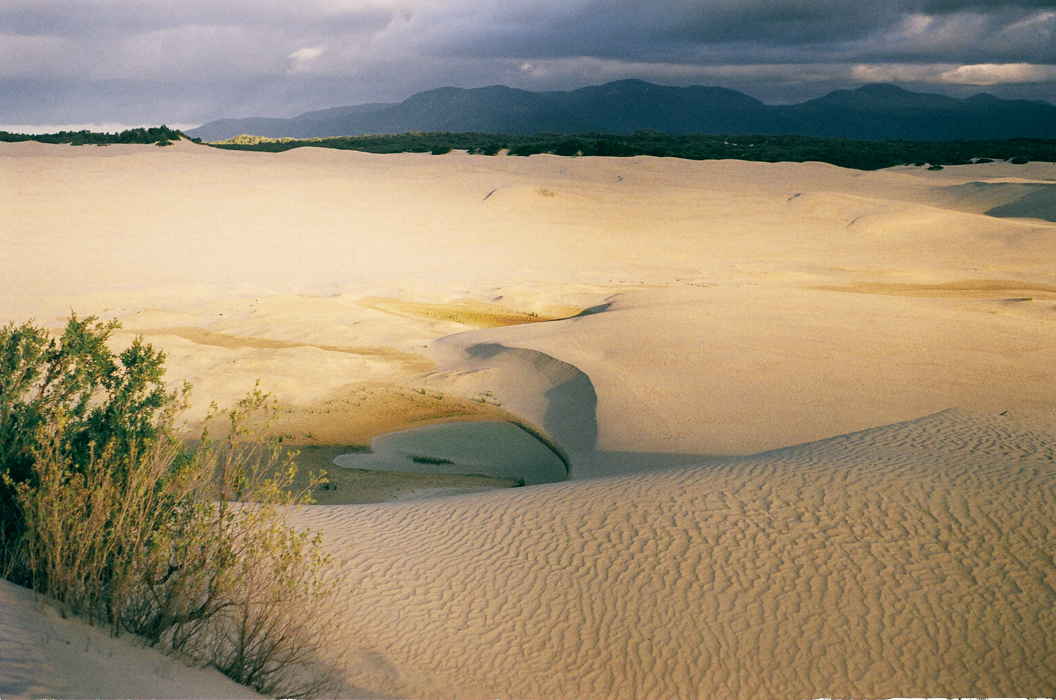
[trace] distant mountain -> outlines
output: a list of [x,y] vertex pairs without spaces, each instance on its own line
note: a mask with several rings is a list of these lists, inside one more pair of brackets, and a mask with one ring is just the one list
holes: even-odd
[[438,131],[520,134],[549,133],[627,133],[649,129],[672,134],[706,133],[835,136],[871,140],[905,139],[924,140],[1031,138],[1056,138],[1056,106],[1041,101],[1005,100],[984,93],[964,99],[914,92],[888,84],[872,84],[853,90],[837,90],[823,97],[794,105],[771,106],[731,89],[699,86],[679,87],[661,86],[638,80],[623,80],[566,92],[533,92],[501,86],[467,89],[446,87],[419,93],[398,104],[375,103],[309,112],[290,119],[255,118],[219,120],[186,132],[211,142],[242,134],[297,138]]
[[354,106],[339,107],[309,112],[290,119],[272,118],[259,118],[225,119],[215,121],[185,132],[192,137],[199,137],[209,141],[222,140],[241,134],[275,137],[312,138],[321,136],[350,135],[343,132],[339,133],[332,131],[346,121],[382,112],[398,106],[398,104],[372,103]]
[[892,85],[872,84],[853,90],[841,90],[801,104],[770,108],[779,115],[783,128],[782,133],[811,136],[835,136],[871,140],[907,139],[911,140],[1004,139],[1016,137],[1056,138],[1056,106],[1040,101],[1004,100],[988,94],[980,94],[963,99],[934,94],[914,93]]

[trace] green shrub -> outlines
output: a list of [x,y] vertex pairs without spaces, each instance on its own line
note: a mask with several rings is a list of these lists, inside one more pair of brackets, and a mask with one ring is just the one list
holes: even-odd
[[39,447],[40,432],[61,425],[68,460],[82,472],[95,453],[107,450],[115,461],[127,460],[132,452],[156,441],[172,418],[167,412],[178,403],[177,393],[167,394],[162,383],[164,356],[137,338],[130,347],[115,357],[106,344],[117,323],[98,323],[93,317],[82,321],[72,315],[60,339],[51,338],[45,330],[29,324],[0,328],[0,476],[0,509],[5,543],[18,536],[20,524],[12,502],[14,485],[32,483],[35,458],[34,449]]
[[314,653],[325,644],[326,623],[318,608],[329,592],[319,576],[327,561],[318,535],[298,531],[286,524],[290,507],[306,503],[315,478],[304,492],[290,491],[297,467],[278,441],[265,437],[278,407],[257,388],[231,411],[213,411],[207,424],[220,417],[227,418],[222,439],[214,440],[204,431],[197,450],[188,452],[175,429],[176,413],[185,405],[188,389],[168,394],[163,383],[164,355],[138,339],[116,357],[108,347],[109,336],[118,326],[72,316],[59,340],[29,323],[0,329],[0,473],[4,526],[2,555],[5,575],[55,602],[64,614],[76,614],[109,626],[114,636],[126,631],[141,635],[151,644],[216,668],[265,694],[306,695],[323,691],[326,678]]

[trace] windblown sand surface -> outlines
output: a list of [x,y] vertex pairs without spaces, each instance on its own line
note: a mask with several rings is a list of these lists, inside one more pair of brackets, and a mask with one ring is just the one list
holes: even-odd
[[197,697],[226,698],[249,698],[260,697],[248,689],[233,682],[214,670],[189,668],[178,661],[146,648],[129,637],[111,638],[105,629],[90,627],[80,620],[64,619],[52,608],[40,604],[30,592],[0,579],[0,696],[7,698],[73,698],[148,697],[188,698]]
[[[169,377],[195,384],[194,420],[214,400],[230,404],[260,380],[288,406],[281,429],[318,464],[390,430],[444,421],[514,419],[552,440],[571,462],[571,482],[428,499],[489,484],[345,473],[301,517],[328,538],[345,640],[330,652],[351,692],[414,696],[625,697],[885,695],[1052,695],[1056,690],[1056,270],[1056,227],[1051,218],[1056,166],[995,164],[861,173],[826,165],[594,158],[377,155],[309,149],[273,154],[224,152],[183,143],[167,148],[0,145],[0,321],[35,320],[57,329],[71,309],[122,320],[121,344],[140,332],[169,353]],[[338,505],[402,496],[419,499],[400,504]]]
[[754,457],[713,460],[704,466],[395,506],[314,508],[304,519],[328,534],[333,551],[349,558],[334,570],[348,596],[340,602],[353,647],[340,658],[355,684],[406,696],[627,697],[996,696],[1051,695],[1056,681],[1056,527],[1056,431],[1027,427],[1015,419],[956,411]]

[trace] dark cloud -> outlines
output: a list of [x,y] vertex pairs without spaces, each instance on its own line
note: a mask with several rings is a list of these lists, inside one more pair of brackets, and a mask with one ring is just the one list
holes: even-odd
[[469,2],[451,3],[414,14],[408,23],[388,28],[393,40],[413,43],[425,51],[441,55],[504,56],[514,55],[525,58],[551,58],[559,56],[587,55],[650,60],[676,58],[688,50],[698,53],[711,46],[740,43],[768,46],[849,40],[866,36],[876,27],[894,23],[900,16],[881,4],[850,3],[843,0],[823,0],[813,3],[783,1],[709,2],[632,2],[608,0],[574,3],[509,3]]
[[499,83],[530,89],[566,89],[623,77],[636,77],[672,84],[713,84],[740,89],[768,101],[795,101],[878,78],[952,94],[983,90],[1013,96],[1056,98],[1056,0],[895,0],[887,3],[840,0],[305,0],[183,0],[7,0],[0,9],[0,123],[160,120],[191,122],[248,114],[287,116],[312,108],[369,101],[397,101],[416,91],[448,84],[470,86]]
[[408,24],[388,28],[382,37],[393,44],[413,45],[427,55],[544,59],[573,56],[591,56],[638,61],[721,61],[752,62],[761,60],[814,62],[838,57],[865,60],[895,59],[902,60],[942,58],[962,62],[1002,58],[1020,50],[1020,60],[1056,61],[1056,17],[1014,4],[995,6],[986,13],[950,6],[959,11],[930,15],[913,5],[822,0],[811,3],[785,1],[631,3],[607,1],[574,4],[548,13],[532,2],[533,13],[516,11],[516,7],[497,10],[489,3],[455,3],[415,14]]
[[901,4],[904,10],[922,12],[932,14],[950,14],[960,12],[969,11],[986,13],[1011,9],[1042,10],[1049,9],[1056,9],[1056,0],[1021,0],[1017,1],[997,0],[922,0],[918,2],[905,2]]

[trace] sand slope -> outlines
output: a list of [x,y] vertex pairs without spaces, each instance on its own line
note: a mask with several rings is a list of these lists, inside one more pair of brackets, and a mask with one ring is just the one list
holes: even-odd
[[663,697],[998,696],[1051,695],[1056,679],[1056,432],[1005,417],[949,410],[931,417],[753,457],[722,460],[709,465],[605,480],[592,480],[398,506],[314,508],[304,519],[325,530],[332,550],[349,559],[332,573],[341,580],[350,648],[341,658],[351,683],[397,695],[483,697]]
[[30,592],[0,579],[0,697],[120,698],[135,697],[172,697],[251,698],[260,697],[250,689],[232,682],[215,670],[190,668],[156,651],[138,646],[132,637],[111,638],[107,630],[90,626],[78,619],[62,619],[55,610],[38,602]]

